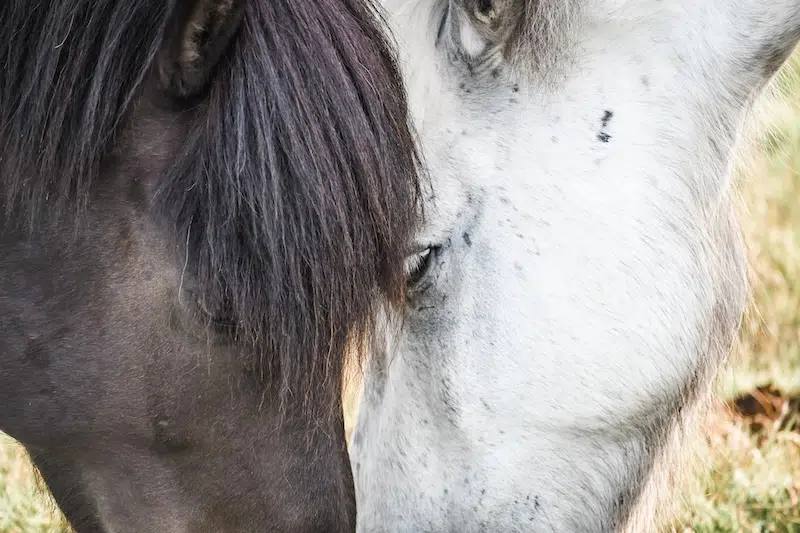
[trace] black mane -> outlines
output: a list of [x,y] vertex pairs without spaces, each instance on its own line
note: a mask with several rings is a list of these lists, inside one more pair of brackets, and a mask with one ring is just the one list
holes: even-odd
[[[354,332],[370,325],[375,305],[384,297],[400,302],[404,286],[403,259],[417,221],[418,178],[415,146],[407,124],[405,97],[393,55],[379,29],[379,20],[361,0],[251,0],[246,2],[242,25],[230,50],[218,65],[206,96],[194,107],[194,125],[157,191],[153,215],[167,221],[176,243],[180,243],[203,299],[232,320],[239,342],[247,342],[260,355],[253,369],[261,379],[279,380],[283,392],[304,398],[339,390],[343,354]],[[0,191],[4,212],[35,226],[40,220],[84,211],[125,116],[149,76],[178,1],[126,0],[4,0],[0,6],[0,59],[4,70],[0,90]]]
[[145,77],[160,46],[174,2],[65,0],[30,2],[23,0],[5,0],[0,5],[0,62],[3,66],[0,94],[0,173],[5,215],[24,216],[33,224],[41,215],[52,218],[61,213],[81,211],[87,202],[90,188],[99,173],[100,165],[120,121]]

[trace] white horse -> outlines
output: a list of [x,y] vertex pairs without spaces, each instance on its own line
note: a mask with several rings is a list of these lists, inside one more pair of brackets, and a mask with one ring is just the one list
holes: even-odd
[[389,24],[400,48],[413,117],[432,186],[411,279],[410,311],[375,344],[352,448],[360,532],[595,532],[655,530],[658,510],[670,500],[677,453],[736,337],[747,295],[745,252],[732,205],[731,163],[734,146],[749,107],[800,39],[800,0],[384,0]]

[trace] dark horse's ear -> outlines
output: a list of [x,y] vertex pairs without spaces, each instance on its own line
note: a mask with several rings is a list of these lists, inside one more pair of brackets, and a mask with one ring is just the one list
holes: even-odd
[[168,28],[158,60],[158,72],[162,88],[171,96],[177,98],[189,98],[196,96],[204,90],[209,82],[215,67],[228,48],[239,27],[244,9],[245,0],[177,0],[171,24]]

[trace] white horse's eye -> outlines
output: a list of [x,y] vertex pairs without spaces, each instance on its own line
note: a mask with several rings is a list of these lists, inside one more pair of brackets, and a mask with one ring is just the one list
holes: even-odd
[[429,269],[432,262],[432,258],[434,254],[434,247],[429,247],[407,257],[405,263],[405,270],[408,284],[416,284],[422,279]]

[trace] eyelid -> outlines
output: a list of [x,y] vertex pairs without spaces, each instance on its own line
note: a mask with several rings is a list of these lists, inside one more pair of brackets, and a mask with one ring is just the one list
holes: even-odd
[[429,243],[425,244],[416,244],[412,245],[411,249],[408,255],[410,258],[410,256],[419,254],[427,250],[431,250],[439,246]]
[[406,276],[409,276],[419,270],[430,257],[433,252],[433,247],[427,247],[419,251],[409,255],[406,260],[405,265]]

